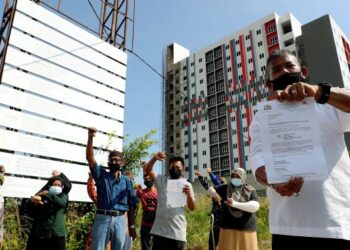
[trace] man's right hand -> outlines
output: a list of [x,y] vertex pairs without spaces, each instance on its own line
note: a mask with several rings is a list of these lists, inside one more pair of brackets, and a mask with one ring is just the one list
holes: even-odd
[[201,172],[200,174],[199,170],[195,170],[195,173],[193,173],[197,176],[201,176]]
[[91,128],[88,128],[88,136],[90,137],[94,137],[96,135],[97,129],[93,127],[89,127]]
[[210,174],[212,173],[212,170],[209,166],[207,169],[207,173]]
[[159,152],[155,154],[154,153],[154,158],[157,160],[164,162],[166,157],[165,153],[163,152]]

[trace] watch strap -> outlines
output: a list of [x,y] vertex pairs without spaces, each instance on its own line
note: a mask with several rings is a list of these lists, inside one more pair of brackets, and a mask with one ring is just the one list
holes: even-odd
[[322,104],[324,104],[328,102],[330,95],[330,90],[332,86],[330,83],[324,82],[322,82],[317,84],[319,85],[317,86],[321,87],[321,96],[318,98],[317,103]]

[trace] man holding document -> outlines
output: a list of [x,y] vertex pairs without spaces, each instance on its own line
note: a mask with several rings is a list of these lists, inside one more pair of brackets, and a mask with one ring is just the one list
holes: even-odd
[[345,143],[343,133],[350,130],[350,89],[332,88],[329,83],[320,83],[313,85],[304,82],[308,73],[307,68],[301,66],[297,58],[288,51],[274,51],[267,61],[267,79],[269,87],[273,89],[272,96],[273,100],[259,103],[257,112],[250,127],[251,142],[250,147],[249,164],[258,182],[269,186],[267,191],[270,202],[270,215],[269,220],[272,237],[272,250],[279,250],[298,249],[302,246],[313,245],[312,249],[350,249],[350,162],[348,153]]
[[154,154],[154,155],[145,168],[145,174],[149,174],[154,181],[158,192],[158,199],[156,217],[151,232],[153,236],[153,250],[184,250],[186,243],[186,232],[187,224],[185,216],[185,206],[187,205],[190,210],[194,210],[195,206],[195,200],[192,185],[183,178],[185,170],[184,163],[184,159],[181,157],[172,157],[169,161],[169,176],[165,175],[157,175],[153,170],[153,165],[157,160],[161,161],[165,161],[165,154],[161,152]]

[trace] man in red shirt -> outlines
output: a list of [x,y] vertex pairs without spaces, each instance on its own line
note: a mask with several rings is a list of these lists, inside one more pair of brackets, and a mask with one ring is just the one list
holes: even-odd
[[142,208],[143,212],[142,214],[141,231],[140,229],[141,238],[142,250],[146,250],[150,249],[150,231],[153,225],[154,219],[155,221],[157,202],[158,194],[157,190],[154,186],[153,180],[151,178],[148,174],[144,174],[144,183],[147,188],[136,190],[136,195],[140,200],[142,204]]

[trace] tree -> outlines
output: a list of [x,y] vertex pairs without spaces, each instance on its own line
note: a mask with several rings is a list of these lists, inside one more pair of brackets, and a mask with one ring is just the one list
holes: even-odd
[[[132,141],[125,144],[124,144],[123,148],[123,152],[125,161],[125,170],[130,170],[136,175],[137,175],[140,168],[141,160],[148,156],[149,156],[148,149],[149,151],[150,147],[158,143],[158,141],[157,140],[153,140],[151,137],[157,133],[157,129],[152,129],[147,133],[143,136],[137,138]],[[127,137],[129,136],[126,136],[124,142],[124,143],[127,142]]]

